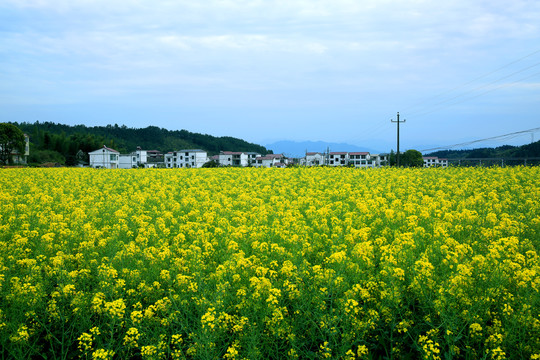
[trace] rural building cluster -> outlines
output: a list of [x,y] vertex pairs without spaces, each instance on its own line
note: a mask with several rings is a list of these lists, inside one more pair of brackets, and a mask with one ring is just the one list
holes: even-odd
[[[293,164],[308,166],[348,166],[370,168],[389,166],[389,154],[371,154],[367,152],[329,152],[325,153],[313,152],[307,152],[304,158],[288,158],[282,154],[269,154],[263,155],[258,153],[250,152],[221,151],[218,155],[208,156],[206,151],[199,149],[189,149],[174,151],[163,154],[156,150],[144,150],[140,148],[129,154],[121,154],[116,150],[105,146],[89,153],[89,166],[95,168],[105,168],[114,169],[118,168],[127,169],[139,167],[151,168],[155,167],[166,168],[200,168],[210,161],[219,166],[256,167],[276,167],[281,168]],[[435,157],[424,157],[424,167],[448,167],[448,160]]]

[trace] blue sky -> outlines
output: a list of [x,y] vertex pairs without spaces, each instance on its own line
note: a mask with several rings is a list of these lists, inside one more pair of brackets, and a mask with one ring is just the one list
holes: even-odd
[[[71,124],[101,125],[116,124],[139,128],[153,125],[170,129],[183,129],[220,136],[234,136],[263,145],[280,140],[342,142],[387,151],[395,146],[396,126],[389,121],[399,112],[406,123],[401,126],[401,149],[443,146],[540,127],[540,2],[536,0],[457,0],[453,1],[389,0],[208,0],[199,2],[178,0],[3,0],[0,5],[0,121],[49,121]],[[525,134],[503,143],[522,144],[532,141],[531,134]],[[502,145],[501,141],[482,145]]]

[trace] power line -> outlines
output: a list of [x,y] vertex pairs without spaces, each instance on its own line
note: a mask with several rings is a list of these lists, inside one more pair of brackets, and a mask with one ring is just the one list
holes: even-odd
[[[514,83],[503,84],[480,93],[470,97],[436,108],[432,110],[416,114],[416,117],[424,116],[445,108],[446,107],[455,105],[474,99],[483,95],[490,92],[497,90],[501,88],[515,86],[523,81],[534,77],[540,75],[540,72],[538,72],[520,79],[513,82]],[[491,83],[484,86],[477,88],[478,89],[491,85]],[[510,76],[523,71],[519,71],[515,73],[508,76]],[[533,65],[535,66],[540,65],[540,63]],[[456,97],[449,100],[450,101],[458,97]]]
[[519,62],[538,53],[540,53],[540,49],[515,60],[487,73],[480,76],[463,84],[457,86],[449,90],[442,92],[435,96],[420,102],[412,106],[408,109],[404,109],[408,112],[421,105],[425,103],[443,96],[477,81],[495,73],[509,66]]
[[[476,87],[465,92],[446,99],[444,99],[429,106],[427,110],[408,111],[409,116],[414,115],[417,117],[426,115],[446,107],[454,105],[477,97],[499,88],[492,89],[475,96],[465,98],[465,99],[446,105],[445,104],[459,98],[461,98],[469,94],[494,84],[500,81],[540,65],[540,62],[523,68],[508,75],[503,76],[486,84]],[[502,66],[494,70],[465,83],[452,89],[442,93],[436,96],[423,101],[411,107],[410,109],[418,108],[421,105],[428,103],[433,100],[443,97],[443,95],[450,94],[455,90],[460,89],[480,79],[484,78],[505,68],[511,65],[521,61],[538,53],[540,53],[540,49]],[[522,81],[538,74],[534,74],[518,81]],[[436,105],[443,105],[431,110],[428,109],[438,106]],[[507,85],[503,85],[502,87]]]
[[534,133],[540,131],[540,126],[539,128],[535,128],[511,133],[497,136],[468,142],[441,147],[434,148],[421,150],[421,152],[431,152],[439,150],[445,150],[460,146],[466,146],[482,142],[496,140],[505,138],[506,139],[510,139],[521,135],[527,133]]

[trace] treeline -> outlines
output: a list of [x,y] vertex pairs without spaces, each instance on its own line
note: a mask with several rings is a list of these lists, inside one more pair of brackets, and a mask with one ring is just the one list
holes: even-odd
[[153,126],[142,128],[129,128],[124,125],[120,126],[116,124],[112,125],[89,127],[82,125],[72,126],[50,122],[20,123],[14,122],[14,124],[30,137],[30,147],[29,164],[40,164],[48,162],[57,163],[70,166],[76,165],[79,161],[88,161],[88,152],[101,148],[105,145],[123,153],[133,152],[139,146],[146,150],[158,150],[164,152],[185,149],[202,149],[213,155],[225,150],[235,151],[256,152],[263,154],[272,153],[264,147],[233,137],[217,137],[205,134],[193,133],[186,130],[169,130]]
[[540,140],[533,143],[520,146],[516,146],[506,145],[494,148],[480,148],[468,150],[446,150],[434,152],[424,156],[436,156],[440,158],[456,159],[485,158],[505,158],[509,159],[514,158],[529,158],[540,157]]

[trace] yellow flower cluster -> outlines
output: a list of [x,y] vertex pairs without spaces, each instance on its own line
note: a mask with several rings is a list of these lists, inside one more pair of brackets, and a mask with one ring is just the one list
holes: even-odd
[[124,358],[163,359],[208,358],[246,359],[279,358],[477,358],[540,358],[540,169],[536,167],[417,169],[359,169],[322,167],[286,169],[244,168],[97,171],[92,169],[0,169],[0,355],[5,358],[49,357],[99,359]]

